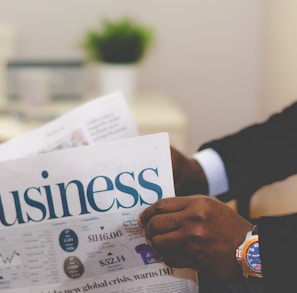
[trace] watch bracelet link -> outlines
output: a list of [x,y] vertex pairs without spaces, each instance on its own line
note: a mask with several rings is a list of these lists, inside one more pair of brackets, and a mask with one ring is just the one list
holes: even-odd
[[258,235],[259,233],[258,225],[256,224],[254,225],[253,226],[252,231],[252,235]]

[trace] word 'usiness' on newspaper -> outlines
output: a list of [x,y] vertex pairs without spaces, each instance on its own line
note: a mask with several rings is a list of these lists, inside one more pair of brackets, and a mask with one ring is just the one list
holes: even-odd
[[[149,205],[162,198],[162,189],[160,185],[151,181],[152,175],[156,179],[159,177],[158,172],[158,168],[144,168],[137,174],[133,171],[127,171],[119,173],[113,178],[98,173],[95,177],[90,178],[89,182],[85,183],[78,179],[73,179],[67,182],[60,182],[52,185],[30,186],[22,190],[13,190],[4,195],[0,190],[0,221],[3,226],[11,226],[15,224],[22,224],[30,222],[41,222],[47,220],[88,214],[93,211],[103,213],[111,210],[126,209],[132,208],[139,204]],[[127,177],[136,182],[140,187],[153,192],[154,195],[149,202],[141,196],[137,189],[132,186],[125,184]],[[70,200],[73,201],[73,186],[77,191],[76,199],[79,203],[80,209],[79,213],[75,215],[71,210],[71,205]],[[9,221],[6,218],[4,200],[4,196],[6,203],[15,207],[15,213],[14,218]],[[109,204],[101,207],[94,199],[97,194],[103,192],[109,199]],[[129,206],[123,202],[116,196],[120,193],[132,200]],[[40,175],[44,180],[50,177],[48,170],[43,170]],[[40,212],[39,218],[31,215],[32,207]],[[58,214],[55,207],[57,205],[62,206],[62,213]],[[45,203],[36,200],[37,193]]]

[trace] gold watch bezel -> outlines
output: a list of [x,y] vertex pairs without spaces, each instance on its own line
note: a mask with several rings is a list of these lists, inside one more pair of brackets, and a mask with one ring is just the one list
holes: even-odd
[[242,268],[243,274],[246,277],[252,276],[255,277],[262,278],[262,276],[261,272],[256,271],[250,267],[246,261],[247,254],[249,247],[255,243],[259,242],[259,238],[258,235],[252,235],[252,231],[248,231],[245,241],[236,249],[236,258],[237,260],[240,264]]

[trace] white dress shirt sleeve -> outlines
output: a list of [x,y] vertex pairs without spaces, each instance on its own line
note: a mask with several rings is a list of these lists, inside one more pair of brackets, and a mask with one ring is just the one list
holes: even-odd
[[225,167],[223,162],[220,156],[215,150],[209,148],[198,152],[193,155],[193,158],[197,160],[203,169],[206,176],[208,182],[209,192],[209,196],[215,196],[227,192],[229,189],[229,184],[227,175]]

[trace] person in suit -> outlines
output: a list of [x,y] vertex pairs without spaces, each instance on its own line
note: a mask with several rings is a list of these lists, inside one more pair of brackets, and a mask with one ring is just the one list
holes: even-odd
[[222,202],[240,198],[251,194],[263,186],[297,173],[297,101],[282,111],[273,115],[265,122],[252,125],[228,136],[203,144],[190,159],[172,147],[171,150],[175,189],[177,197],[161,200],[144,210],[139,217],[140,224],[145,230],[146,237],[154,250],[163,257],[166,264],[175,267],[189,267],[199,272],[199,281],[200,293],[225,292],[297,292],[297,283],[295,275],[297,274],[297,213],[288,215],[264,217],[252,221],[243,217]]

